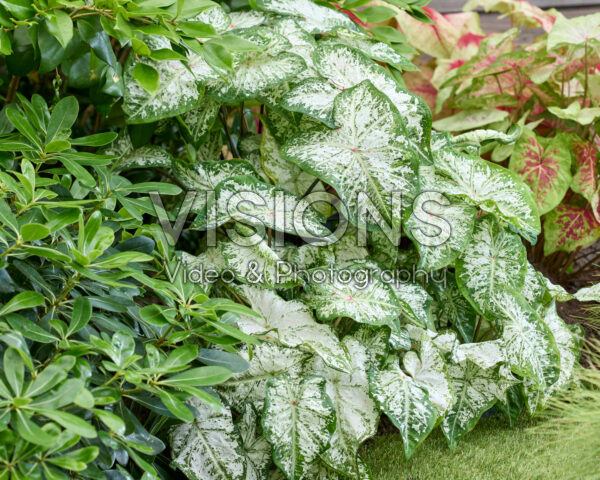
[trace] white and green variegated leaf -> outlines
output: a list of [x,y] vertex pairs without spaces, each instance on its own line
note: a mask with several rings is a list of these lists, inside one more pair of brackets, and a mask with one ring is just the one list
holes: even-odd
[[393,350],[399,351],[403,350],[407,351],[411,349],[412,345],[412,341],[407,329],[404,325],[401,318],[398,318],[387,324],[391,330],[389,338],[389,343]]
[[304,71],[300,72],[294,81],[301,79],[319,76],[314,69],[313,54],[317,44],[313,36],[303,29],[294,18],[284,17],[273,22],[271,26],[275,31],[286,38],[291,44],[289,51],[298,55],[304,59],[307,68]]
[[[600,302],[600,282],[592,286],[581,288],[573,295],[575,299],[581,302]],[[566,293],[559,292],[564,298]],[[555,290],[558,287],[554,286]],[[567,301],[565,300],[558,300],[561,301]]]
[[243,160],[233,159],[234,160],[210,161],[204,161],[189,165],[179,162],[173,166],[173,172],[176,177],[184,186],[190,190],[199,191],[213,191],[223,182],[232,177],[248,175],[252,175],[256,173],[249,163]]
[[[306,301],[308,305],[316,310],[317,317],[322,321],[326,321],[341,317],[353,318],[356,322],[374,325],[385,325],[399,315],[408,307],[398,299],[390,285],[381,281],[374,272],[367,270],[363,264],[351,264],[342,270],[352,277],[348,280],[340,277],[340,271],[333,270],[333,275],[330,269],[314,269],[309,273],[315,281],[310,283],[306,286],[307,290]],[[371,281],[367,280],[369,273],[373,273]]]
[[483,129],[473,130],[450,138],[451,144],[457,147],[472,146],[479,147],[485,142],[489,142],[493,141],[503,145],[514,144],[519,138],[521,136],[522,130],[519,126],[515,126],[505,133],[500,131],[488,129]]
[[[151,93],[144,89],[133,76],[133,70],[136,64],[135,55],[130,55],[124,70],[124,82],[125,86],[123,108],[129,124],[148,123],[188,112],[196,106],[201,96],[199,85],[200,78],[194,73],[193,69],[189,68],[179,60],[155,61],[144,58],[143,63],[152,67],[157,71],[160,83],[157,89]],[[152,37],[148,42],[152,49],[171,49],[169,41],[164,37]]]
[[[385,327],[374,329],[367,325],[359,325],[357,329],[350,335],[361,344],[367,348],[371,365],[378,367],[382,365],[387,356],[389,342],[391,333],[389,328]],[[410,349],[410,339],[408,339],[409,347]]]
[[185,252],[177,252],[177,257],[182,267],[186,269],[188,274],[187,278],[202,285],[207,292],[211,289],[212,285],[206,281],[207,279],[206,271],[213,271],[219,274],[227,268],[227,264],[223,256],[219,247],[208,247],[205,251],[196,256]]
[[420,256],[418,267],[429,272],[451,265],[465,249],[471,240],[477,209],[470,205],[456,199],[451,200],[438,192],[434,176],[428,174],[431,168],[423,166],[420,170],[419,180],[421,184],[422,193],[418,196],[418,203],[405,224],[405,232],[413,239]]
[[332,468],[321,459],[319,459],[311,464],[309,468],[302,477],[301,480],[347,480],[350,478],[357,480],[371,480],[370,472],[368,466],[362,459],[358,458],[357,463],[359,470],[357,476],[348,476]]
[[243,159],[249,163],[250,163],[257,173],[260,179],[267,183],[271,183],[271,180],[264,171],[263,169],[261,157],[260,147],[262,140],[262,135],[251,133],[247,133],[240,138],[238,145],[238,149]]
[[364,81],[368,80],[389,98],[401,115],[401,121],[410,135],[409,141],[425,161],[430,163],[428,154],[422,151],[419,146],[428,147],[431,124],[431,113],[425,102],[419,97],[401,88],[388,71],[354,48],[341,44],[321,43],[314,54],[315,67],[318,73],[339,89],[348,89]]
[[[446,357],[452,354],[456,348],[460,343],[458,340],[456,332],[451,330],[446,330],[441,333],[437,335],[432,337],[434,343],[442,354]],[[411,327],[409,324],[407,327]]]
[[250,164],[242,160],[229,160],[225,161],[204,161],[189,165],[179,162],[175,162],[173,166],[173,174],[188,190],[196,193],[192,203],[190,211],[200,214],[204,218],[207,214],[206,208],[213,198],[218,185],[224,181],[232,177],[246,175],[254,175],[255,171]]
[[349,17],[340,12],[319,5],[309,0],[259,0],[255,3],[259,9],[268,12],[295,17],[301,28],[312,34],[322,34],[330,32],[340,27],[344,27],[353,30],[357,29]]
[[246,475],[245,480],[266,480],[272,462],[271,457],[271,447],[267,440],[262,436],[258,435],[257,429],[259,421],[259,416],[252,405],[247,405],[242,415],[237,419],[236,424],[240,433],[242,445],[246,456],[247,462]]
[[355,261],[368,259],[369,253],[366,247],[360,243],[355,229],[353,230],[349,229],[339,238],[335,242],[329,246],[335,257],[335,264],[342,266]]
[[414,451],[429,434],[435,426],[438,416],[436,409],[431,402],[426,389],[419,385],[409,376],[405,374],[395,361],[382,370],[372,368],[369,373],[370,392],[379,407],[399,430],[403,441],[405,455],[408,460]]
[[273,458],[275,463],[284,473],[289,480],[299,480],[308,468],[328,446],[335,427],[335,410],[330,399],[325,390],[326,380],[322,377],[313,376],[305,377],[297,383],[289,375],[285,374],[268,379],[267,391],[262,420],[264,435],[273,447]]
[[523,286],[520,292],[523,297],[528,300],[529,304],[533,306],[540,315],[543,308],[542,304],[546,291],[547,291],[545,279],[541,273],[536,271],[534,267],[528,262],[526,264],[526,273]]
[[321,44],[328,44],[340,43],[355,48],[374,60],[389,64],[401,70],[416,70],[416,67],[405,57],[396,52],[392,47],[387,44],[378,41],[364,33],[356,31],[352,31],[345,28],[340,28],[335,31],[335,35],[328,36],[321,39]]
[[430,311],[432,300],[431,296],[427,292],[421,285],[415,283],[393,282],[389,285],[391,285],[396,296],[400,301],[403,307],[403,313],[408,321],[425,328],[432,326],[432,319]]
[[298,379],[302,373],[304,364],[312,355],[296,349],[280,346],[274,343],[266,342],[252,348],[252,355],[246,346],[240,348],[238,352],[241,357],[250,363],[250,368],[243,373],[236,373],[225,382],[219,385],[218,389],[222,395],[234,409],[241,412],[247,403],[253,405],[257,411],[262,411],[266,394],[266,383],[269,378],[286,373],[293,379]]
[[264,13],[256,10],[250,10],[246,11],[240,11],[230,12],[229,15],[231,22],[228,30],[234,30],[250,28],[255,27],[261,25],[266,21],[267,17]]
[[[261,151],[262,165],[263,170],[274,184],[291,192],[301,197],[307,192],[316,179],[314,176],[302,170],[301,168],[285,159],[280,154],[280,144],[271,133],[269,128],[265,122],[260,150]],[[312,191],[323,190],[323,186],[319,183],[319,188],[314,188]]]
[[122,170],[130,168],[149,168],[153,167],[170,168],[173,161],[173,156],[165,149],[156,145],[148,145],[135,149],[131,140],[132,139],[125,128],[114,141],[101,150],[101,154],[114,156],[118,157],[113,167],[116,170]]
[[130,152],[119,159],[115,168],[117,170],[122,170],[132,168],[170,168],[173,162],[173,156],[165,149],[159,146],[153,145],[146,145]]
[[220,33],[224,32],[230,28],[231,22],[230,16],[226,13],[222,7],[218,5],[214,5],[204,9],[204,10],[189,20],[200,22],[211,25],[216,31]]
[[[558,302],[566,302],[576,297],[565,290],[565,288],[560,285],[556,285],[551,282],[547,277],[543,277],[547,292],[550,297]],[[578,298],[579,301],[600,301],[600,288],[596,287],[597,294],[594,295],[591,300],[583,300]],[[578,295],[580,291],[581,292],[590,292],[594,294],[594,285],[593,287],[583,288],[574,295]],[[594,297],[597,300],[593,300]]]
[[543,319],[543,321],[552,332],[558,350],[560,355],[560,372],[557,380],[545,389],[540,389],[531,379],[525,379],[524,384],[524,390],[529,413],[532,415],[545,406],[552,395],[566,388],[572,380],[574,375],[575,370],[579,362],[581,332],[573,331],[560,317],[557,312],[555,302],[553,302],[548,309]]
[[317,247],[310,244],[306,244],[299,247],[295,246],[288,251],[285,257],[287,261],[299,270],[306,269],[306,270],[318,267],[322,267],[336,263],[335,254],[330,249],[322,247]]
[[268,241],[256,233],[245,237],[235,232],[230,232],[231,241],[220,242],[221,253],[228,269],[239,282],[270,287],[276,286],[281,287],[290,287],[298,284],[298,280],[290,273],[290,269],[286,267],[286,263],[282,261],[277,252],[268,245]]
[[440,352],[428,335],[423,335],[419,353],[412,351],[407,352],[404,356],[403,361],[404,369],[413,379],[417,384],[425,388],[429,395],[429,400],[437,410],[440,416],[443,416],[452,406],[454,399],[447,370],[447,365]]
[[464,342],[472,342],[476,327],[478,318],[477,313],[470,303],[463,295],[460,291],[453,275],[446,273],[443,284],[440,282],[430,281],[429,285],[434,301],[431,309],[433,318],[436,318],[438,323],[443,326],[453,326],[458,331]]
[[264,232],[265,227],[278,231],[289,233],[307,238],[321,238],[329,236],[331,232],[323,225],[325,219],[304,200],[284,189],[264,183],[251,176],[241,176],[228,179],[219,184],[216,190],[216,197],[215,208],[209,208],[207,218],[201,223],[207,229],[215,228],[231,220],[256,227]]
[[[395,224],[399,226],[401,219],[399,192],[408,197],[414,193],[415,175],[410,165],[410,160],[413,154],[402,139],[402,129],[398,113],[387,98],[367,81],[355,87],[347,90],[337,96],[334,103],[334,121],[340,127],[333,130],[325,126],[295,136],[283,146],[281,152],[287,158],[335,188],[348,211],[350,221],[358,226],[373,225],[365,207],[368,199],[374,206],[388,226]],[[392,201],[392,192],[396,193],[396,202]]]
[[526,300],[518,292],[502,287],[495,290],[492,297],[492,302],[497,321],[500,326],[508,363],[514,373],[534,381],[538,388],[545,390],[557,381],[560,371],[560,355],[552,332]]
[[199,143],[202,139],[211,129],[218,115],[219,109],[221,104],[215,99],[208,97],[203,97],[198,106],[186,113],[181,117],[189,132],[194,143]]
[[488,215],[477,220],[471,241],[456,263],[456,281],[463,295],[470,301],[477,311],[486,315],[493,314],[492,296],[498,287],[508,286],[518,291],[522,288],[526,272],[526,250],[518,235],[512,233],[500,226],[493,216]]
[[272,337],[288,347],[300,347],[316,353],[329,367],[339,370],[349,372],[351,368],[350,360],[345,349],[330,326],[317,323],[312,316],[311,311],[306,305],[297,301],[286,301],[281,298],[273,291],[254,287],[246,286],[243,291],[253,310],[260,314],[262,318],[242,316],[238,322],[238,326],[244,333]]
[[233,423],[231,411],[216,412],[195,397],[191,401],[198,414],[193,422],[180,425],[171,431],[170,438],[172,463],[186,475],[190,480],[246,480],[246,459],[239,434]]
[[221,101],[233,103],[255,98],[261,92],[274,87],[294,77],[305,69],[306,65],[302,57],[288,51],[291,45],[283,36],[265,27],[258,26],[236,32],[239,37],[260,47],[259,51],[246,52],[241,54],[236,54],[232,71],[223,79],[213,80],[208,83],[207,94]]
[[342,372],[330,368],[320,357],[315,357],[308,363],[306,371],[311,375],[323,376],[326,380],[326,393],[331,399],[335,408],[337,427],[331,439],[330,446],[325,452],[321,454],[321,458],[332,468],[355,479],[365,478],[362,474],[364,467],[358,455],[358,448],[362,442],[376,434],[379,417],[379,412],[373,400],[369,395],[369,387],[367,372],[371,365],[371,359],[368,349],[352,336],[347,336],[342,341],[349,354],[352,366],[348,372]]
[[490,163],[480,158],[460,153],[449,148],[434,150],[434,163],[437,170],[447,176],[449,180],[437,178],[438,190],[448,195],[457,196],[469,203],[476,205],[484,211],[495,214],[498,218],[506,222],[528,240],[534,243],[541,230],[539,215],[532,192],[527,186],[516,177],[514,173],[502,167]]
[[489,368],[482,368],[471,361],[466,359],[459,363],[452,363],[448,365],[448,371],[454,393],[455,401],[452,407],[443,420],[441,428],[451,449],[454,449],[462,437],[474,428],[483,413],[491,408],[498,400],[498,385],[501,384],[500,368],[499,364]]
[[452,352],[452,358],[454,363],[463,363],[467,361],[471,362],[483,369],[488,369],[506,362],[507,359],[504,347],[504,343],[502,339],[497,339],[488,341],[480,342],[459,344],[455,346]]
[[281,101],[281,105],[288,110],[306,114],[324,123],[330,127],[335,127],[333,116],[334,101],[336,96],[343,90],[320,78],[309,78],[302,81],[285,94]]

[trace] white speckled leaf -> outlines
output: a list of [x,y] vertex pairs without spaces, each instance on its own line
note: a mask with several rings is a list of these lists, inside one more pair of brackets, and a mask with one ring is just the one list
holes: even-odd
[[216,208],[209,208],[208,216],[204,221],[207,228],[215,228],[232,219],[244,224],[250,225],[263,229],[270,228],[274,230],[289,233],[307,238],[320,238],[328,236],[331,232],[323,225],[325,219],[304,200],[284,189],[264,183],[251,176],[241,176],[226,180],[219,184],[216,190]]
[[526,273],[523,286],[519,293],[540,313],[543,308],[542,302],[547,290],[545,280],[542,274],[536,271],[534,267],[528,262],[526,264]]
[[261,47],[261,51],[248,52],[240,54],[235,54],[233,69],[225,78],[211,81],[207,85],[207,94],[224,102],[233,103],[255,98],[260,92],[274,87],[292,78],[305,69],[306,65],[302,57],[288,51],[291,44],[281,35],[265,27],[261,26],[237,31],[237,35],[244,39]]
[[247,11],[238,11],[229,13],[231,23],[228,29],[233,30],[250,28],[258,26],[262,24],[266,21],[266,15],[262,12],[255,10],[251,10]]
[[356,27],[350,18],[342,13],[335,10],[321,6],[309,0],[256,0],[257,7],[262,10],[283,15],[287,15],[295,17],[301,27],[309,33],[317,34],[327,33],[340,27],[345,27],[352,30],[356,30]]
[[560,317],[557,312],[555,302],[553,302],[548,309],[543,321],[549,328],[552,332],[558,350],[560,354],[560,372],[557,380],[545,389],[537,388],[535,382],[525,378],[524,389],[530,414],[533,415],[539,409],[544,407],[552,395],[566,388],[573,378],[575,370],[579,362],[580,343],[583,336],[580,331],[573,331],[569,327]]
[[[359,325],[355,332],[351,336],[361,344],[366,347],[370,358],[370,364],[378,367],[382,365],[387,356],[388,346],[388,342],[390,339],[390,329],[386,327],[379,327],[375,329],[367,325]],[[407,340],[410,344],[410,339]]]
[[483,369],[488,369],[506,361],[506,355],[504,347],[504,343],[502,339],[472,343],[456,344],[452,354],[452,358],[455,363],[463,363],[468,360]]
[[349,476],[335,470],[328,465],[321,459],[319,459],[311,464],[308,469],[301,478],[301,480],[347,480],[351,478],[355,480],[371,480],[370,472],[367,465],[359,457],[356,463],[359,469],[358,475],[353,476]]
[[432,317],[431,319],[430,309],[432,298],[422,286],[415,283],[394,282],[390,284],[396,296],[400,301],[403,308],[403,312],[408,321],[425,328],[431,325]]
[[321,121],[330,127],[334,127],[333,114],[334,101],[336,96],[343,90],[337,88],[326,80],[319,78],[310,78],[302,81],[283,96],[281,103],[283,107],[291,111],[303,113]]
[[[301,168],[285,159],[280,154],[280,144],[270,132],[269,123],[265,122],[263,131],[262,140],[260,148],[262,161],[262,168],[269,178],[274,184],[291,192],[301,197],[305,194],[316,179],[313,175],[303,171]],[[322,185],[319,181],[320,188],[314,187],[312,191],[324,190]]]
[[328,36],[321,39],[321,44],[332,44],[341,43],[356,49],[373,59],[382,62],[387,63],[401,70],[416,70],[416,67],[405,57],[396,52],[392,47],[384,43],[378,41],[364,33],[356,31],[351,31],[345,28],[340,28],[335,31],[335,35]]
[[[574,294],[574,298],[581,302],[600,302],[600,283],[598,283],[589,287],[585,287],[580,289]],[[560,292],[564,297],[566,292],[564,293]],[[565,299],[561,301],[566,301]]]
[[456,263],[456,281],[462,293],[472,304],[478,312],[488,315],[493,313],[491,302],[492,296],[497,288],[506,285],[518,291],[523,285],[526,272],[526,250],[519,237],[500,226],[493,216],[489,215],[477,220],[471,241]]
[[439,351],[428,335],[422,335],[421,344],[419,354],[413,351],[409,351],[404,355],[403,362],[404,368],[417,384],[425,388],[429,395],[429,400],[435,407],[440,415],[443,416],[453,404],[454,399],[447,371],[446,363]]
[[335,426],[335,410],[329,397],[325,391],[326,382],[324,378],[315,376],[305,377],[299,382],[294,381],[290,376],[285,374],[268,380],[267,384],[267,393],[262,420],[264,435],[273,447],[273,459],[289,480],[298,480],[308,468],[328,446]]
[[367,372],[371,364],[370,354],[366,347],[350,335],[344,338],[342,342],[349,353],[352,365],[348,373],[341,372],[328,367],[321,358],[315,357],[307,364],[307,374],[321,376],[326,379],[326,392],[331,399],[335,408],[337,425],[328,449],[320,457],[332,468],[353,478],[360,479],[364,467],[358,455],[358,448],[362,442],[376,434],[379,417],[379,412],[376,405],[369,395],[369,388]]
[[497,288],[492,297],[493,308],[502,334],[507,358],[507,362],[514,373],[526,378],[533,380],[540,389],[544,390],[557,381],[560,371],[560,356],[552,332],[535,311],[520,294],[505,287]]
[[454,276],[447,272],[443,283],[430,281],[430,290],[434,299],[431,310],[433,317],[437,319],[438,324],[444,326],[452,326],[457,330],[464,342],[472,342],[475,331],[478,315],[470,303],[461,293],[456,283]]
[[181,162],[175,162],[173,166],[173,175],[190,191],[197,192],[191,207],[191,211],[200,215],[202,219],[206,216],[206,206],[212,197],[205,192],[214,192],[219,184],[232,177],[244,175],[255,175],[254,170],[250,164],[242,160],[229,160],[227,161],[206,161],[188,165]]
[[195,397],[191,401],[199,415],[192,423],[184,423],[171,431],[170,436],[172,463],[178,468],[191,480],[246,480],[246,461],[239,434],[232,421],[232,415],[230,411],[216,412]]
[[[415,176],[410,164],[411,152],[402,139],[402,130],[398,113],[387,98],[368,81],[347,90],[337,96],[334,103],[334,122],[341,127],[332,130],[325,126],[295,136],[283,146],[281,152],[287,158],[335,188],[348,210],[350,221],[358,226],[372,224],[365,208],[359,208],[358,195],[363,195],[372,202],[389,226],[393,222],[398,226],[401,219],[400,195],[411,196],[414,192]],[[392,192],[396,192],[396,202],[392,202]]]
[[235,278],[242,283],[247,283],[269,287],[287,287],[295,285],[299,282],[290,275],[284,275],[288,270],[279,256],[268,244],[267,240],[256,234],[245,236],[233,232],[229,234],[232,240],[219,243],[221,252],[228,269],[232,272]]
[[482,414],[493,406],[498,400],[498,387],[501,383],[500,370],[501,366],[497,365],[490,368],[482,368],[466,358],[463,362],[448,364],[448,370],[455,398],[455,403],[443,419],[441,428],[451,449],[454,449],[462,437],[474,428]]
[[236,421],[236,425],[240,431],[241,439],[245,454],[247,458],[247,467],[245,480],[266,480],[272,462],[271,457],[271,447],[267,440],[262,436],[257,436],[257,428],[259,420],[258,414],[251,405],[246,405],[244,412]]
[[382,282],[376,275],[365,285],[357,280],[357,276],[368,275],[363,264],[352,264],[345,267],[343,270],[353,274],[349,282],[339,276],[334,268],[332,276],[329,269],[315,269],[310,272],[314,279],[319,279],[322,275],[314,272],[321,271],[324,281],[316,281],[307,285],[306,303],[316,310],[317,317],[321,320],[326,321],[341,317],[349,317],[360,323],[375,325],[384,325],[398,316],[407,308],[395,295],[390,285]]
[[266,394],[266,383],[269,378],[286,373],[294,379],[298,379],[302,372],[304,363],[309,359],[311,355],[296,349],[284,347],[273,343],[266,343],[253,347],[251,359],[247,346],[241,347],[238,352],[241,357],[250,363],[250,368],[244,372],[235,374],[225,382],[219,385],[218,389],[224,398],[238,411],[243,411],[247,403],[253,405],[257,411],[262,411]]
[[196,144],[200,142],[204,136],[212,127],[218,115],[219,109],[221,104],[215,99],[208,97],[203,97],[198,106],[186,113],[182,115],[182,119],[187,126],[191,134],[193,140]]
[[346,351],[329,325],[320,324],[315,321],[309,308],[299,301],[285,301],[272,291],[247,286],[242,288],[245,295],[249,300],[251,308],[262,316],[262,318],[249,317],[242,316],[238,322],[238,326],[244,333],[272,337],[288,347],[300,347],[316,353],[328,366],[338,370],[349,372],[351,368],[350,360]]
[[204,9],[203,11],[189,20],[205,23],[210,25],[218,32],[223,32],[229,29],[231,22],[229,15],[224,11],[222,7],[218,5],[214,5]]
[[294,81],[307,78],[319,76],[314,69],[313,54],[317,44],[313,36],[300,27],[296,19],[289,17],[283,17],[271,23],[271,27],[278,33],[285,37],[291,44],[289,51],[298,55],[303,58],[306,64],[307,68],[298,74]]
[[[152,67],[158,72],[160,84],[156,91],[150,93],[143,88],[133,76],[133,70],[136,64],[135,55],[130,55],[124,70],[124,83],[125,87],[123,108],[129,124],[148,123],[187,112],[196,106],[201,96],[198,86],[200,78],[179,60],[154,61],[144,57],[143,62]],[[152,49],[170,49],[170,42],[164,37],[153,37],[148,42]]]
[[474,130],[455,136],[451,138],[451,143],[456,146],[463,146],[472,145],[478,147],[484,142],[495,141],[501,144],[506,145],[515,143],[520,136],[522,132],[520,127],[515,126],[506,133],[500,131],[488,129],[482,129]]
[[163,168],[170,168],[173,161],[173,156],[165,149],[156,145],[147,145],[134,150],[127,154],[122,156],[118,161],[115,167],[116,170],[120,170],[132,168],[154,168],[158,167]]
[[405,454],[407,461],[419,445],[429,434],[435,426],[438,416],[437,411],[429,399],[427,391],[402,371],[396,361],[383,370],[371,369],[369,373],[370,392],[379,407],[399,430],[403,441]]
[[451,265],[467,246],[472,236],[477,209],[457,199],[451,199],[437,192],[435,181],[427,173],[427,167],[421,167],[419,177],[422,193],[418,196],[421,207],[413,211],[405,224],[405,232],[413,239],[420,256],[418,267],[429,272]]
[[539,215],[532,192],[525,184],[518,179],[514,173],[502,167],[490,163],[480,158],[457,152],[447,148],[439,150],[434,150],[434,162],[437,170],[448,176],[452,180],[442,183],[438,181],[439,189],[445,194],[457,196],[487,212],[493,213],[500,219],[505,221],[527,239],[534,243],[541,230]]
[[364,54],[349,46],[340,44],[321,43],[315,52],[314,57],[315,67],[319,74],[330,81],[333,85],[340,89],[348,89],[366,80],[370,81],[373,85],[387,96],[399,112],[401,116],[401,121],[410,135],[408,139],[422,157],[429,161],[428,153],[420,151],[419,145],[428,146],[431,126],[431,113],[428,107],[422,99],[406,90],[402,89],[387,70],[374,62]]

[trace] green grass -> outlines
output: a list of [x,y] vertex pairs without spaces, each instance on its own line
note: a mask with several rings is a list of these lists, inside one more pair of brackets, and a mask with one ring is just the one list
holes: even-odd
[[437,428],[423,443],[408,462],[404,458],[401,440],[399,434],[392,433],[378,437],[366,443],[362,450],[362,456],[371,469],[373,480],[562,480],[576,460],[569,455],[552,455],[548,448],[548,444],[544,437],[531,431],[534,422],[524,421],[511,428],[503,416],[498,416],[481,420],[472,432],[465,436],[454,452],[450,451],[441,430]]

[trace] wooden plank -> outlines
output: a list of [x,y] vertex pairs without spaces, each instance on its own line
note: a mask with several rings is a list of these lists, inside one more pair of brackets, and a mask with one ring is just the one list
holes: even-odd
[[[562,10],[583,7],[596,7],[596,11],[600,11],[600,0],[530,0],[530,3],[545,9],[552,8],[556,8]],[[443,13],[460,12],[466,3],[466,0],[432,0],[429,5],[430,7]]]

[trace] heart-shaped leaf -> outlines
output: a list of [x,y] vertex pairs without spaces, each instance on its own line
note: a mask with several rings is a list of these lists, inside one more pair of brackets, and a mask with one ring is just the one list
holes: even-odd
[[501,227],[491,214],[477,220],[471,242],[456,263],[456,281],[462,293],[472,304],[477,311],[483,314],[493,314],[492,296],[499,287],[508,286],[518,291],[523,285],[526,272],[526,253],[525,248],[518,236]]
[[326,382],[324,378],[315,376],[305,377],[297,383],[288,374],[270,378],[267,383],[267,392],[262,420],[264,435],[273,447],[273,459],[289,480],[299,480],[310,465],[328,446],[335,427],[336,415],[331,400],[325,390]]
[[379,407],[399,430],[404,444],[404,451],[407,461],[412,454],[419,445],[429,434],[435,426],[438,416],[436,409],[429,399],[427,390],[419,385],[409,376],[404,373],[395,361],[383,370],[372,368],[369,372],[369,381],[371,394]]
[[571,144],[566,134],[560,134],[550,139],[536,136],[532,130],[526,128],[516,145],[510,160],[509,168],[513,171],[530,187],[534,194],[540,215],[547,213],[554,208],[561,202],[571,183]]

